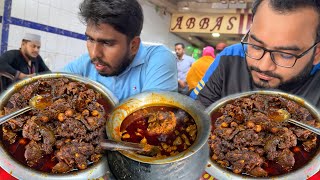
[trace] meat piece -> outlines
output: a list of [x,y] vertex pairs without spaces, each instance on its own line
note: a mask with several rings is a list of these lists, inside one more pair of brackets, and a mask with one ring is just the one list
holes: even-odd
[[52,169],[52,172],[55,173],[65,173],[71,170],[71,167],[69,166],[65,163],[61,161],[55,165]]
[[149,134],[167,134],[173,131],[176,126],[177,121],[174,113],[170,111],[171,112],[162,112],[160,111],[155,114],[153,113],[149,115],[148,124],[149,122],[147,130]]
[[264,177],[268,176],[268,174],[265,170],[260,167],[255,167],[254,169],[248,172],[248,174],[249,174],[255,177]]
[[296,135],[299,140],[303,141],[307,140],[312,133],[311,131],[304,129],[303,129],[299,127],[291,127],[290,130],[292,130],[295,135]]
[[20,93],[23,95],[24,99],[28,100],[32,98],[34,96],[35,92],[39,86],[39,83],[34,83],[29,85],[28,85],[24,87],[20,90]]
[[274,160],[277,156],[278,158],[277,146],[279,143],[281,139],[277,136],[272,136],[271,138],[267,140],[265,144],[264,149],[267,154],[267,159],[272,160]]
[[17,134],[15,133],[11,130],[5,127],[2,127],[3,133],[3,138],[4,140],[9,141],[10,144],[13,144],[16,140]]
[[259,156],[260,155],[254,152],[243,150],[235,150],[233,151],[229,151],[226,155],[226,160],[230,162],[232,164],[233,168],[233,172],[238,173],[236,174],[243,172],[249,172],[255,168],[256,167],[260,167],[264,161],[264,159]]
[[42,140],[43,142],[44,143],[39,143],[37,144],[41,145],[41,150],[42,150],[47,154],[48,154],[52,153],[53,149],[52,148],[54,145],[56,140],[55,137],[54,132],[44,126],[40,125],[34,120],[32,119],[27,121],[23,128],[23,137],[31,140],[38,141]]
[[8,114],[11,112],[15,111],[24,107],[28,104],[27,103],[25,100],[24,96],[20,93],[16,93],[12,95],[8,101],[8,102],[5,108],[3,109],[5,109],[5,113]]
[[16,131],[14,132],[21,131],[23,127],[23,126],[27,120],[31,118],[30,116],[17,116],[19,117],[15,117],[15,118],[8,121],[7,124],[9,124],[12,130]]
[[303,146],[305,151],[309,152],[314,148],[316,147],[317,143],[317,137],[314,133],[312,138],[311,136],[310,139],[306,140],[308,141],[303,142]]
[[295,135],[294,135],[292,131],[285,127],[286,128],[279,129],[281,130],[277,133],[280,138],[280,141],[278,147],[281,149],[289,148],[297,145],[297,139]]
[[288,170],[292,168],[293,167],[295,163],[294,155],[289,149],[285,149],[279,153],[279,155],[276,160],[278,164],[279,164],[284,168]]
[[31,140],[25,148],[26,148],[24,155],[25,159],[26,158],[28,165],[32,166],[37,163],[38,160],[43,157],[43,154],[41,150],[41,146],[36,142],[33,140]]
[[247,129],[249,130],[239,132],[233,139],[233,141],[236,147],[246,146],[263,145],[264,139],[264,134],[260,133],[256,133],[254,130],[250,129]]
[[41,146],[43,151],[47,154],[48,154],[52,153],[53,149],[52,148],[54,145],[56,140],[55,137],[54,133],[50,130],[44,126],[39,126],[39,130],[42,137],[43,144]]
[[41,135],[39,129],[39,125],[32,119],[31,119],[26,122],[27,123],[23,126],[23,130],[22,133],[23,137],[28,139],[36,141],[40,141],[41,139]]
[[64,79],[60,79],[55,81],[51,84],[52,86],[52,93],[53,97],[62,97],[66,92],[66,88],[67,90],[66,84],[65,86],[66,83]]
[[72,141],[72,143],[70,144],[66,144],[65,146],[61,147],[59,151],[56,153],[56,157],[57,157],[59,161],[61,161],[65,162],[68,166],[72,167],[76,166],[80,169],[85,169],[87,166],[87,159],[93,154],[94,154],[94,146],[88,143]]
[[217,158],[213,160],[218,160],[216,159],[223,160],[225,158],[225,154],[228,150],[228,148],[227,148],[222,144],[222,140],[218,137],[213,138],[215,139],[209,141],[210,148],[213,153]]
[[70,138],[74,138],[81,137],[85,136],[86,132],[86,127],[79,121],[73,120],[75,119],[67,118],[64,122],[60,123],[61,122],[57,122],[56,129],[56,135],[60,136],[61,137]]

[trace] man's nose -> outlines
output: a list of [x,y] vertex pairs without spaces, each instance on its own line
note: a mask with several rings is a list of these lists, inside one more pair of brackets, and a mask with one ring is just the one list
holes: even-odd
[[96,42],[95,41],[92,45],[91,53],[92,57],[93,57],[97,58],[95,57],[101,57],[102,55],[102,45],[100,43]]
[[274,63],[271,57],[271,53],[269,52],[265,52],[265,53],[261,59],[257,62],[257,67],[262,71],[271,71],[275,70],[277,65]]

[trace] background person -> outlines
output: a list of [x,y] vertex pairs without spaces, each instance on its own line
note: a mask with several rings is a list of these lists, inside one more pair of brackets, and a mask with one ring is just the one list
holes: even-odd
[[195,59],[185,54],[185,47],[183,43],[176,43],[175,45],[176,59],[178,71],[178,92],[184,94],[188,94],[188,89],[189,91],[188,85],[186,80],[186,76],[193,62],[195,62]]
[[224,51],[219,54],[206,73],[202,80],[191,94],[191,97],[196,98],[204,105],[208,106],[223,97],[236,93],[254,90],[265,89],[275,89],[297,95],[303,97],[320,110],[320,51],[319,39],[320,41],[320,1],[308,0],[255,0],[253,4],[253,22],[250,31],[243,38],[240,44],[227,47]]
[[208,46],[203,49],[202,57],[197,60],[197,61],[193,63],[187,74],[186,79],[187,83],[189,87],[189,91],[194,89],[197,85],[198,83],[204,75],[207,70],[214,60],[215,57],[214,48],[210,46]]
[[[39,54],[40,49],[41,45],[41,37],[36,34],[26,33],[22,39],[21,46],[19,50],[10,50],[4,53],[0,57],[0,72],[6,72],[14,76],[16,81],[24,78],[33,76],[37,73],[43,72],[50,71]],[[4,86],[8,86],[10,82],[6,81],[2,81]]]
[[216,56],[221,52],[223,51],[226,46],[227,48],[227,44],[222,42],[221,42],[216,45],[215,50]]
[[80,14],[87,26],[86,30],[88,54],[84,54],[79,58],[66,66],[63,71],[78,74],[89,78],[102,84],[115,94],[120,101],[130,96],[146,91],[152,91],[156,90],[167,91],[177,91],[177,68],[174,56],[169,50],[163,46],[146,46],[141,43],[140,35],[143,24],[143,13],[140,4],[135,0],[84,0],[80,6]]

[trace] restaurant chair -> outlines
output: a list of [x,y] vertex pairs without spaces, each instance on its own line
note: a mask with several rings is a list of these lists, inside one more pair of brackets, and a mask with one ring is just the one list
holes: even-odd
[[15,77],[9,73],[5,72],[0,72],[0,93],[4,91],[4,89],[5,91],[7,87],[15,81]]

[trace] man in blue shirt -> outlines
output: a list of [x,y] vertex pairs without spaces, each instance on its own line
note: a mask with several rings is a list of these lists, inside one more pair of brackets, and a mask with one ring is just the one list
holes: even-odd
[[190,56],[186,55],[184,49],[185,47],[183,43],[176,43],[175,46],[175,50],[176,54],[178,73],[178,91],[183,94],[188,94],[188,89],[189,91],[188,85],[186,79],[187,74],[192,65],[195,60],[195,59]]
[[88,54],[82,56],[65,67],[64,71],[82,75],[98,82],[110,89],[120,101],[136,94],[146,91],[177,91],[177,68],[174,56],[169,50],[163,46],[146,46],[141,43],[140,35],[143,23],[143,15],[142,8],[136,0],[116,0],[102,1],[84,0],[80,6],[80,14],[87,26],[86,30]]

